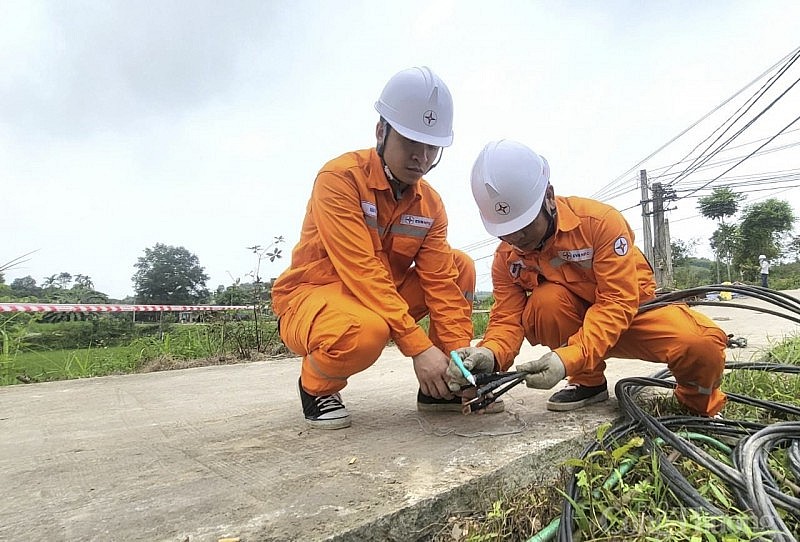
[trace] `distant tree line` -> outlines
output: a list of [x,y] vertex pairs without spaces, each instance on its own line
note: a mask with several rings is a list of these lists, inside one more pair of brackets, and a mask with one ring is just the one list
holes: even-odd
[[171,246],[159,243],[150,248],[146,248],[143,256],[139,257],[134,265],[136,271],[132,278],[135,293],[134,297],[121,300],[112,299],[106,294],[95,289],[93,280],[87,275],[63,272],[45,277],[40,285],[31,275],[15,279],[9,284],[5,283],[3,272],[12,266],[0,266],[0,302],[29,302],[86,304],[115,302],[147,304],[191,305],[200,304],[239,305],[263,305],[268,304],[272,280],[262,280],[260,273],[263,260],[272,262],[282,257],[281,249],[276,246],[284,242],[283,237],[275,237],[272,243],[265,247],[258,245],[247,247],[256,257],[255,268],[247,275],[253,280],[249,282],[236,279],[228,286],[219,285],[212,295],[206,285],[209,278],[196,255],[181,246]]

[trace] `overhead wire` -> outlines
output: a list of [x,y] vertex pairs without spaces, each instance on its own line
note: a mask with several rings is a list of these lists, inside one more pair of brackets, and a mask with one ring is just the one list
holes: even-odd
[[701,117],[668,141],[613,180],[595,192],[591,197],[598,200],[604,201],[608,198],[608,194],[618,189],[621,183],[629,183],[631,179],[628,175],[697,126],[702,122],[710,117],[778,67],[797,57],[800,52],[800,47],[797,47],[772,65],[747,84],[706,114]]
[[690,155],[699,147],[709,140],[715,133],[720,132],[718,136],[709,144],[707,148],[698,155],[687,168],[672,181],[673,184],[678,182],[684,177],[692,173],[696,168],[709,160],[718,153],[725,148],[770,109],[798,82],[796,81],[763,110],[717,148],[708,154],[705,153],[718,141],[756,104],[789,69],[800,57],[800,49],[798,49],[774,75],[747,100],[716,129],[705,139],[696,145],[686,156]]
[[[714,178],[704,184],[700,187],[690,192],[681,198],[679,199],[683,199],[706,187],[737,167],[753,155],[759,150],[768,144],[797,122],[800,121],[800,115],[799,115],[782,129],[777,133],[762,144],[755,150],[737,162],[732,166]],[[799,78],[796,82],[800,82]]]
[[646,162],[704,121],[722,108],[787,60],[788,59],[800,52],[800,47],[798,47],[775,63],[731,96],[694,122],[675,136],[652,152],[646,157],[642,159],[633,166],[621,174],[605,186],[601,188],[590,197],[602,200],[606,192],[616,187],[621,179],[627,179],[629,175]]
[[[735,162],[748,155],[740,155],[713,162],[709,162],[697,168],[696,171],[711,169]],[[762,156],[800,146],[800,141],[784,145],[767,149],[762,148],[756,151],[751,157]],[[615,193],[611,193],[601,201],[608,202],[633,192],[639,193],[640,188],[638,184],[631,184],[628,188],[621,189]],[[772,136],[768,136],[754,141],[748,142],[726,150],[748,146],[761,141],[767,141]],[[781,136],[800,130],[800,127],[793,130],[789,130],[779,135]],[[678,173],[673,174],[678,176]]]

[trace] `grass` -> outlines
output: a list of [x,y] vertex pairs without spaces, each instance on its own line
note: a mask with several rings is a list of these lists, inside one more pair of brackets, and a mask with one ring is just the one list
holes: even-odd
[[140,351],[131,346],[114,347],[18,352],[14,356],[11,362],[14,369],[14,377],[17,381],[27,383],[116,374],[123,374],[135,371],[140,360]]
[[[430,540],[434,542],[483,542],[487,541],[522,542],[530,540],[553,520],[559,518],[564,486],[573,474],[566,467],[577,467],[576,478],[582,500],[575,505],[575,523],[581,533],[574,538],[583,542],[621,540],[632,542],[654,542],[664,540],[694,542],[735,542],[758,539],[763,534],[748,513],[736,508],[736,500],[730,488],[709,471],[665,446],[664,452],[678,469],[704,497],[726,512],[725,516],[717,517],[686,508],[662,480],[657,456],[640,451],[641,441],[635,437],[584,457],[565,460],[559,479],[530,485],[494,496],[488,510],[455,514],[443,520]],[[800,376],[758,371],[735,370],[725,374],[722,386],[724,390],[767,400],[800,406]],[[787,453],[777,449],[769,458],[769,465],[784,493],[800,491],[788,465]],[[765,355],[774,363],[800,365],[800,337],[793,337],[773,346]],[[723,412],[726,418],[748,420],[766,424],[782,420],[762,410],[730,402]],[[655,415],[684,413],[672,395],[648,398],[645,407]],[[725,454],[709,445],[696,443],[709,454],[725,462]],[[800,526],[790,518],[783,518],[800,535]],[[599,428],[596,438],[601,439],[608,426]],[[616,478],[612,473],[626,470],[626,475]]]

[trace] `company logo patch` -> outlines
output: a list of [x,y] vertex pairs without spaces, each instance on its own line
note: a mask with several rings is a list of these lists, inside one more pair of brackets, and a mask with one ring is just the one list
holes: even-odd
[[365,216],[375,218],[377,217],[377,208],[375,204],[367,201],[362,201],[361,205]]
[[629,248],[629,242],[624,236],[620,236],[614,243],[614,250],[617,255],[622,256],[627,255]]
[[423,115],[423,120],[426,125],[430,127],[435,125],[438,119],[436,112],[432,110],[427,110]]
[[508,215],[510,211],[510,206],[508,203],[504,202],[500,202],[496,203],[494,208],[496,213],[502,215]]
[[521,271],[525,266],[521,259],[517,261],[512,262],[509,268],[510,275],[515,279],[519,277]]
[[593,256],[593,248],[589,247],[590,248],[585,248],[562,251],[558,251],[558,254],[561,259],[567,261],[579,261],[592,260]]
[[414,226],[429,229],[431,228],[434,222],[433,218],[411,215],[405,214],[400,217],[400,224]]

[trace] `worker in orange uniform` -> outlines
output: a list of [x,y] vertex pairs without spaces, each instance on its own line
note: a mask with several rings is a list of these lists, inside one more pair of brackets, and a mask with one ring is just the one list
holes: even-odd
[[[325,164],[316,177],[300,235],[290,266],[275,282],[272,289],[273,308],[279,319],[280,336],[289,348],[303,357],[299,387],[306,422],[314,428],[335,429],[350,426],[350,417],[339,392],[346,386],[348,378],[373,364],[391,338],[403,354],[411,357],[419,385],[418,408],[424,410],[461,410],[461,399],[448,390],[449,351],[469,345],[473,334],[471,312],[476,280],[474,262],[465,254],[450,247],[446,239],[448,220],[441,198],[423,177],[439,162],[443,148],[452,144],[453,103],[447,85],[427,66],[402,70],[388,81],[375,105],[380,117],[376,126],[376,148],[349,152]],[[416,322],[430,314],[429,336]]]
[[[492,269],[494,303],[485,335],[479,346],[460,350],[472,367],[506,370],[514,361],[523,339],[553,349],[539,359],[517,365],[516,369],[527,373],[526,383],[531,388],[550,389],[568,375],[569,385],[548,398],[547,409],[566,412],[609,398],[604,371],[607,357],[632,358],[666,363],[677,380],[676,398],[695,414],[714,416],[724,405],[727,397],[719,388],[725,360],[726,334],[705,316],[680,303],[637,313],[639,305],[654,298],[655,284],[652,269],[634,242],[633,231],[619,211],[608,205],[586,198],[555,196],[546,159],[518,142],[504,140],[488,143],[476,159],[471,176],[472,190],[487,232],[502,239],[494,254]],[[466,382],[453,370],[450,385],[455,389]]]

